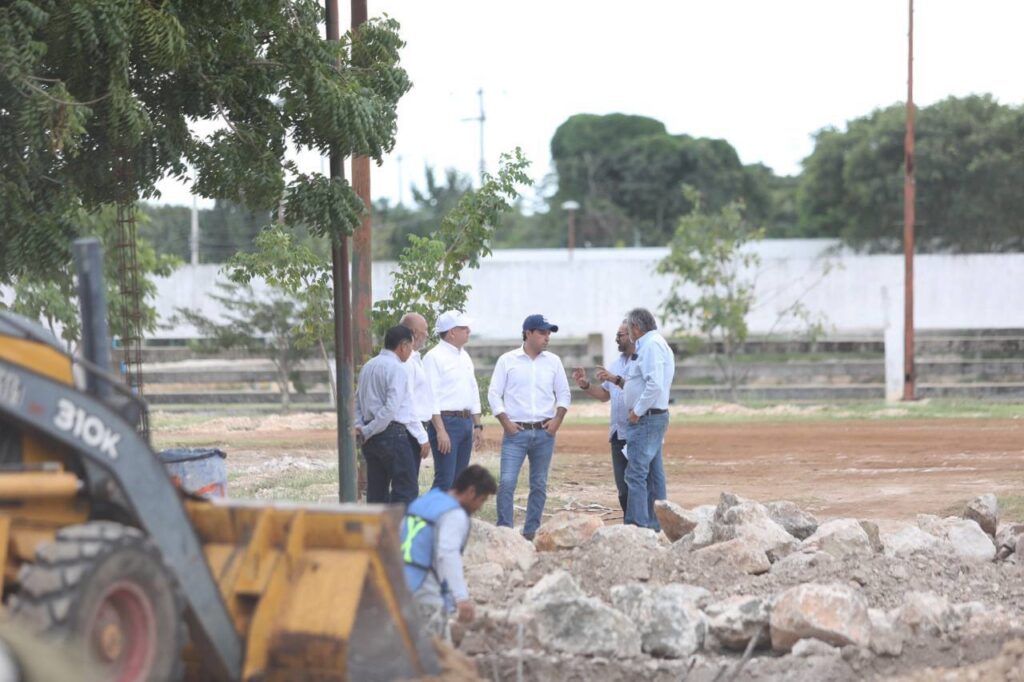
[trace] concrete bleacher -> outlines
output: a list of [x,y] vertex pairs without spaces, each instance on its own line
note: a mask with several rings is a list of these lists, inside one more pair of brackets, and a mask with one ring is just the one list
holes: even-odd
[[[868,334],[826,338],[813,341],[800,339],[754,338],[745,343],[736,363],[737,385],[734,396],[741,401],[834,401],[884,398],[884,343],[880,337]],[[918,397],[1024,399],[1024,329],[998,330],[941,330],[920,332],[915,339]],[[146,398],[154,405],[273,404],[280,400],[272,362],[235,351],[211,355],[198,353],[185,346],[145,347],[143,370]],[[733,395],[713,354],[714,345],[672,341],[679,360],[672,397],[678,401],[703,401],[731,399]],[[305,360],[296,371],[291,399],[293,403],[328,406],[330,402],[327,372],[322,360]],[[599,334],[583,338],[553,339],[550,349],[560,355],[568,372],[577,365],[592,368],[601,362],[603,340]],[[486,381],[498,356],[516,344],[516,340],[490,341],[471,341],[468,348],[476,364],[478,376]]]

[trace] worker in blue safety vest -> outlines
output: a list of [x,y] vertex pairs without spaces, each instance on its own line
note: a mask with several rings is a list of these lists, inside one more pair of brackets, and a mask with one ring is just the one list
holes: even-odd
[[413,594],[420,620],[429,633],[441,637],[446,637],[449,615],[456,612],[460,621],[468,622],[474,619],[474,608],[469,596],[463,570],[462,554],[470,534],[470,519],[498,489],[493,474],[480,465],[471,465],[459,474],[450,490],[432,489],[409,504],[401,525],[400,534],[406,582]]

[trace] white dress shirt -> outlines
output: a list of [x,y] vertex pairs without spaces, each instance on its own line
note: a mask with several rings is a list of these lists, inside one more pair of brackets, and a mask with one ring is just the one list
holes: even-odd
[[667,409],[675,370],[675,359],[671,349],[665,340],[655,329],[641,336],[636,343],[636,358],[629,366],[625,377],[624,398],[626,407],[633,410],[634,414],[641,416],[650,409]]
[[511,421],[534,423],[553,418],[557,408],[568,408],[570,404],[570,392],[566,375],[560,357],[544,350],[535,358],[530,358],[523,348],[519,347],[504,354],[497,361],[487,394],[493,415],[505,413]]
[[468,410],[473,414],[479,414],[481,410],[479,391],[472,359],[464,349],[460,349],[442,340],[423,357],[423,366],[434,397],[434,407],[431,414],[438,414],[442,411]]
[[408,376],[409,392],[409,399],[399,411],[400,416],[398,420],[405,424],[411,435],[415,437],[421,445],[429,441],[422,422],[430,421],[433,413],[434,401],[433,393],[427,379],[421,355],[415,350],[404,364]]
[[401,402],[394,419],[403,424],[410,435],[414,437],[420,445],[427,443],[429,439],[422,422],[416,415],[416,402],[414,389],[415,373],[411,356],[402,366],[407,378],[405,399]]

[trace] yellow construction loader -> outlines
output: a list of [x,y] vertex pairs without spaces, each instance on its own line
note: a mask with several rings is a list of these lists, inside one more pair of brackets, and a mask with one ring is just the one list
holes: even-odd
[[101,671],[102,679],[129,682],[145,680],[371,680],[408,679],[438,672],[437,654],[416,626],[411,599],[404,582],[398,540],[399,510],[380,506],[320,506],[270,505],[190,497],[174,486],[160,459],[137,429],[146,408],[110,371],[99,245],[92,239],[75,243],[82,317],[83,358],[74,358],[40,324],[0,311],[0,575],[7,618],[83,652]]

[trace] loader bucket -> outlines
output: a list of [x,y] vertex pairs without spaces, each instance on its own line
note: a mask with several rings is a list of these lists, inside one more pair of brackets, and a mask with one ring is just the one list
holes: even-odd
[[[440,672],[432,643],[419,629],[412,598],[405,584],[398,540],[400,509],[374,505],[271,505],[221,500],[206,501],[188,500],[187,509],[225,603],[245,646],[242,681],[318,680],[322,681],[411,679]],[[188,656],[188,679],[206,679],[201,660],[194,654]]]

